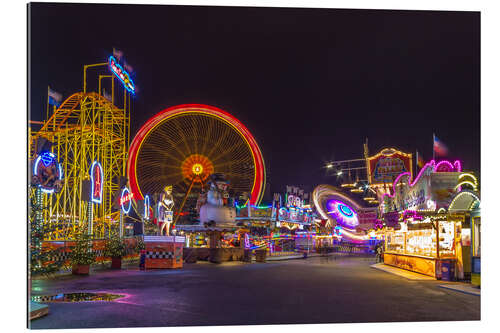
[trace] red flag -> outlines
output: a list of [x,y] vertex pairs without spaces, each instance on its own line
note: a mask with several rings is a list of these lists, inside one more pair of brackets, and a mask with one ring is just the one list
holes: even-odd
[[436,155],[439,155],[444,156],[448,154],[448,149],[445,144],[441,141],[435,136],[434,137],[434,146],[433,148]]

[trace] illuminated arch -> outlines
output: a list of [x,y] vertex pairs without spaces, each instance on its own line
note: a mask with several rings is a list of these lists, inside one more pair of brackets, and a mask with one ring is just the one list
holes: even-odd
[[180,115],[194,113],[208,115],[217,118],[230,126],[239,133],[247,145],[252,155],[253,163],[255,167],[254,178],[252,187],[250,204],[255,205],[259,204],[262,198],[264,191],[266,174],[264,161],[262,153],[255,139],[247,128],[237,119],[225,111],[212,106],[200,104],[184,104],[168,108],[160,112],[151,118],[141,127],[130,145],[129,154],[129,158],[127,164],[127,172],[130,188],[135,200],[139,200],[143,199],[143,194],[139,186],[137,176],[137,166],[138,154],[144,141],[155,128],[167,120]]
[[449,212],[454,211],[467,211],[472,209],[480,205],[480,199],[476,194],[468,190],[464,190],[459,193],[455,195],[450,204],[448,210]]

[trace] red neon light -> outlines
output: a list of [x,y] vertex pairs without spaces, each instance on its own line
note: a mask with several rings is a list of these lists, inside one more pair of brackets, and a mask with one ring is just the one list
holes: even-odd
[[[94,190],[93,197],[96,198],[101,198],[101,170],[99,170],[96,174],[95,172],[94,185]],[[98,168],[100,168],[99,164],[95,166]]]
[[122,205],[129,202],[132,198],[133,200],[134,194],[130,192],[124,195],[120,198],[120,205]]
[[129,151],[129,158],[127,162],[127,173],[129,180],[131,192],[135,194],[135,198],[139,200],[143,200],[143,196],[138,184],[136,173],[136,168],[138,153],[142,143],[148,135],[152,129],[164,120],[175,115],[181,114],[194,109],[208,113],[223,119],[235,127],[244,137],[247,141],[254,157],[256,166],[254,186],[251,195],[250,204],[255,205],[259,203],[263,194],[263,190],[265,178],[265,170],[264,163],[261,151],[256,141],[249,131],[240,121],[230,114],[218,108],[212,106],[200,104],[183,104],[168,108],[160,112],[151,118],[139,129],[130,146]]

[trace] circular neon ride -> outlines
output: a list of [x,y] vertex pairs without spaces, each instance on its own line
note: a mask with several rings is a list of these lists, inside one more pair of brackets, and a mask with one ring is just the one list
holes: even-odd
[[324,184],[325,185],[318,185],[314,190],[312,195],[314,204],[317,210],[323,219],[329,220],[335,234],[341,235],[343,237],[358,241],[367,239],[365,235],[357,233],[356,228],[360,225],[358,213],[360,206],[353,200],[333,186]]
[[130,188],[135,200],[142,200],[146,194],[160,193],[166,185],[173,185],[174,193],[187,196],[193,189],[201,187],[212,173],[222,173],[230,180],[232,189],[238,193],[247,192],[250,196],[250,204],[254,205],[260,203],[265,188],[265,168],[262,153],[256,141],[247,128],[237,119],[228,113],[216,107],[198,104],[186,104],[167,108],[148,120],[137,133],[130,146],[127,172]]
[[350,228],[354,228],[358,226],[359,222],[358,215],[354,209],[342,201],[331,199],[326,202],[327,213],[335,219],[337,223],[345,227]]

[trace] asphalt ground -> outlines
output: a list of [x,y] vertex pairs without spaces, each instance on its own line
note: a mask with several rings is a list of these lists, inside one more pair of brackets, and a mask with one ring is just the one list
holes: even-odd
[[184,269],[139,271],[136,267],[115,271],[109,270],[92,272],[90,276],[59,276],[53,279],[33,280],[33,295],[46,295],[75,292],[104,292],[126,294],[124,298],[109,302],[49,303],[50,311],[47,316],[31,321],[31,328],[89,328],[179,326],[331,323],[480,320],[480,297],[442,288],[443,281],[414,281],[369,267],[374,263],[374,258],[368,257],[331,256],[262,263],[233,263],[213,264],[205,262],[184,265]]

